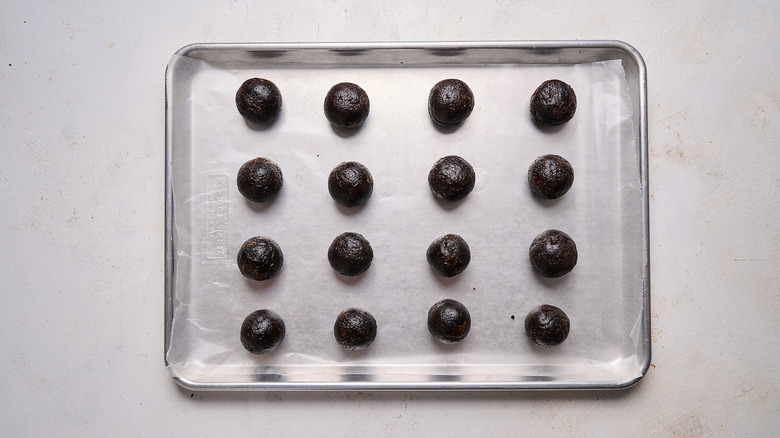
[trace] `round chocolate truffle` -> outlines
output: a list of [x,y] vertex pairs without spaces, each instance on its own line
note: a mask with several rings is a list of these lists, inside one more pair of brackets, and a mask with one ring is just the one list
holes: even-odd
[[470,315],[466,307],[460,302],[450,299],[445,299],[438,302],[431,307],[428,313],[427,323],[429,331],[436,339],[444,343],[454,343],[459,342],[466,338],[470,330],[471,320]]
[[270,352],[276,349],[283,340],[285,336],[285,325],[280,316],[271,310],[263,309],[252,312],[246,317],[242,324],[240,332],[240,337],[242,345],[250,352],[256,354],[262,354]]
[[249,238],[241,247],[237,256],[237,263],[242,275],[253,280],[261,281],[270,279],[277,275],[283,264],[283,254],[279,245],[271,238],[260,236]]
[[470,262],[470,249],[468,244],[461,236],[452,234],[446,234],[433,241],[428,248],[426,253],[427,261],[434,271],[445,277],[452,277],[461,273],[465,270]]
[[342,162],[331,171],[328,180],[328,188],[331,196],[338,204],[348,207],[358,206],[366,203],[369,199],[373,191],[373,178],[369,170],[362,164],[355,162]]
[[532,192],[547,199],[556,199],[564,195],[572,186],[574,179],[574,172],[570,163],[565,159],[558,155],[549,154],[538,157],[530,166],[528,172],[528,183]]
[[566,83],[556,79],[543,82],[532,94],[530,104],[530,109],[532,118],[535,123],[543,125],[561,125],[567,122],[574,116],[577,105],[577,100],[574,90]]
[[558,278],[570,272],[575,266],[577,262],[578,256],[576,244],[568,234],[558,230],[550,229],[538,235],[531,244],[529,254],[531,263],[534,269],[541,275],[548,278]]
[[447,79],[439,82],[432,88],[429,94],[428,105],[429,114],[433,121],[442,125],[455,125],[464,121],[471,113],[474,107],[474,96],[471,90],[466,83],[457,79]]
[[373,250],[369,242],[360,234],[352,232],[345,232],[336,237],[331,244],[328,250],[328,260],[333,269],[342,275],[353,277],[361,274],[369,268],[373,259]]
[[324,113],[329,122],[334,126],[340,128],[356,128],[362,125],[369,113],[370,107],[370,103],[367,93],[359,86],[353,83],[343,82],[333,86],[327,94],[324,103]]
[[535,344],[542,347],[549,347],[557,345],[563,342],[568,336],[570,329],[570,321],[568,317],[560,308],[550,305],[545,304],[534,308],[526,317],[524,325],[526,333],[529,339]]
[[459,156],[451,155],[440,159],[434,164],[429,173],[428,178],[429,185],[434,195],[441,199],[452,202],[461,200],[467,196],[473,189],[475,185],[475,172],[472,166],[465,160]]
[[282,188],[283,184],[283,176],[280,167],[270,159],[258,157],[243,164],[239,170],[237,177],[237,184],[239,192],[248,199],[252,201],[261,203],[274,198]]
[[247,120],[254,123],[260,123],[269,122],[276,118],[281,110],[282,104],[282,97],[279,89],[274,83],[268,80],[260,78],[252,78],[247,80],[241,85],[236,94],[235,100],[237,108],[240,114]]
[[349,350],[360,350],[366,348],[375,340],[377,332],[377,324],[375,318],[368,312],[362,309],[356,308],[350,308],[341,312],[338,316],[334,325],[334,335],[338,343]]

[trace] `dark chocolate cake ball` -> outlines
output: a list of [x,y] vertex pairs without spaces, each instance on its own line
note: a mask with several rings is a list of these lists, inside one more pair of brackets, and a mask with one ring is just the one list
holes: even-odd
[[529,254],[531,263],[534,269],[540,274],[545,277],[552,278],[558,278],[570,272],[576,265],[578,258],[577,248],[575,243],[569,235],[559,230],[550,229],[538,235],[533,241],[530,247]]
[[470,330],[471,318],[467,308],[460,302],[450,299],[445,299],[438,302],[431,307],[428,313],[427,323],[429,331],[436,339],[444,343],[454,343],[459,342],[466,338]]
[[341,312],[338,316],[334,325],[334,335],[338,343],[349,350],[360,350],[366,348],[375,340],[377,332],[377,324],[375,318],[368,312],[362,309],[356,308],[350,308]]
[[459,156],[452,155],[441,158],[437,161],[430,170],[428,178],[429,185],[434,195],[441,199],[452,202],[458,201],[464,199],[473,189],[475,185],[475,172],[472,166],[465,160]]
[[464,121],[471,113],[474,107],[474,96],[467,84],[460,80],[456,79],[447,79],[439,82],[432,88],[429,94],[428,109],[430,117],[437,123],[443,125],[455,125]]
[[356,128],[362,125],[369,113],[370,107],[370,102],[367,93],[359,86],[353,83],[344,82],[335,85],[330,89],[326,96],[324,103],[324,112],[326,117],[333,126],[340,128]]
[[260,78],[252,78],[247,80],[241,85],[236,94],[235,100],[238,111],[246,120],[255,123],[269,122],[276,118],[281,110],[282,104],[282,97],[279,88],[272,82],[268,80]]
[[283,184],[283,176],[280,167],[270,159],[258,157],[243,164],[239,170],[237,177],[237,184],[239,192],[248,199],[252,201],[261,203],[274,198],[282,188]]
[[271,238],[260,236],[249,238],[241,247],[237,256],[237,263],[241,273],[248,278],[259,281],[267,280],[276,276],[283,264],[283,254],[279,245]]
[[335,238],[331,244],[328,251],[328,259],[331,266],[342,275],[349,276],[356,276],[361,274],[369,268],[373,259],[373,250],[369,242],[360,234],[352,232],[345,232]]
[[285,336],[285,325],[280,316],[271,310],[263,309],[251,313],[245,319],[242,324],[240,332],[240,339],[243,346],[250,352],[256,354],[262,354],[270,352],[276,349],[283,340]]
[[343,162],[334,168],[331,172],[328,179],[328,188],[331,196],[338,204],[348,207],[355,207],[366,203],[371,196],[373,189],[373,178],[369,170],[362,164],[355,162]]
[[461,273],[467,268],[471,258],[469,245],[461,236],[452,234],[447,234],[438,238],[431,243],[426,253],[426,257],[429,264],[438,274],[447,277],[452,277]]
[[561,343],[567,338],[570,328],[570,321],[568,317],[560,308],[546,304],[534,308],[527,316],[525,320],[525,331],[530,340],[535,344],[542,347],[549,347],[557,345]]
[[556,199],[564,195],[572,186],[574,179],[574,172],[570,163],[565,159],[558,155],[549,154],[538,157],[529,168],[528,173],[528,183],[532,192],[547,199]]
[[543,82],[532,94],[530,105],[530,109],[533,121],[542,125],[551,125],[555,126],[564,124],[574,116],[577,106],[577,100],[574,90],[566,83],[556,79]]

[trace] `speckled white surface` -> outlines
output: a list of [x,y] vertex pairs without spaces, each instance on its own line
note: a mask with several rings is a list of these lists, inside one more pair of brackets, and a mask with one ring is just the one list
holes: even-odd
[[[777,365],[780,355],[780,221],[780,91],[776,75],[780,62],[780,5],[771,0],[739,3],[583,1],[555,5],[496,1],[369,2],[325,1],[280,2],[5,2],[0,7],[0,197],[2,201],[0,282],[5,299],[0,311],[0,366],[4,371],[0,408],[0,429],[9,436],[187,435],[320,436],[524,435],[773,436],[780,430],[780,397]],[[637,47],[648,65],[649,93],[653,366],[638,386],[619,392],[406,393],[191,393],[174,385],[162,360],[163,280],[164,68],[172,52],[191,42],[258,41],[501,40],[505,39],[621,39]]]

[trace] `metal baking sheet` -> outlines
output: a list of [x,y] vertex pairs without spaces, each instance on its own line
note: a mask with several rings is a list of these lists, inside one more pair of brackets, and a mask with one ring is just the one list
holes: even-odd
[[[617,41],[306,44],[193,44],[180,49],[171,59],[166,74],[166,212],[165,363],[174,380],[186,388],[206,390],[505,389],[626,388],[641,379],[650,363],[646,78],[645,64],[636,49]],[[574,237],[579,251],[578,266],[562,279],[545,279],[532,272],[527,251],[534,236],[549,228],[559,228]],[[528,107],[531,93],[542,82],[555,77],[573,85],[579,104],[574,119],[558,129],[539,129],[531,122]],[[457,129],[439,129],[427,114],[427,93],[437,81],[453,77],[466,81],[476,95],[473,114]],[[371,99],[371,111],[364,127],[349,133],[332,129],[322,113],[323,98],[332,84],[345,81],[361,84]],[[455,153],[474,165],[478,179],[474,191],[460,204],[444,204],[431,196],[426,173],[438,158]],[[253,76],[275,81],[283,95],[283,111],[274,123],[263,127],[247,125],[235,109],[234,96],[239,84]],[[353,210],[337,207],[327,192],[327,175],[341,161],[358,161],[370,168],[375,180],[374,194],[366,206]],[[525,172],[535,157],[549,153],[565,156],[575,168],[575,184],[565,197],[545,202],[529,193]],[[241,163],[259,156],[269,157],[281,166],[285,180],[280,197],[266,205],[251,204],[237,192],[235,178]],[[265,283],[242,278],[235,263],[236,251],[247,238],[257,235],[272,236],[283,248],[286,263],[277,277]],[[326,255],[331,240],[343,231],[359,231],[371,242],[376,257],[370,269],[360,277],[345,280],[330,268]],[[243,350],[238,337],[243,317],[263,307],[281,314],[288,331],[278,350],[258,357]],[[469,307],[473,326],[465,342],[441,345],[427,333],[426,314],[431,305],[444,298],[454,298]],[[523,320],[532,307],[546,303],[563,308],[571,319],[571,334],[559,347],[543,349],[531,345],[524,333]],[[471,245],[472,261],[466,272],[449,280],[438,277],[425,262],[425,250],[432,240],[445,233],[461,234]],[[333,324],[339,312],[348,307],[362,307],[374,315],[379,326],[375,343],[356,353],[342,348],[333,339]]]

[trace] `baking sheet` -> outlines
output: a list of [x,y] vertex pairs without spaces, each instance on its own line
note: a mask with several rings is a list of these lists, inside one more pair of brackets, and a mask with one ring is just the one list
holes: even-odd
[[[643,341],[647,252],[635,105],[621,59],[568,64],[495,63],[399,66],[301,63],[229,62],[180,56],[170,62],[187,78],[186,86],[174,91],[186,94],[168,124],[174,145],[170,158],[172,217],[171,313],[166,358],[170,374],[191,387],[236,388],[348,388],[593,387],[625,384],[641,376],[647,352]],[[580,258],[574,271],[559,279],[546,279],[532,272],[527,251],[533,237],[548,228],[562,229],[576,241]],[[569,83],[577,93],[578,109],[573,119],[560,128],[540,130],[530,120],[528,105],[531,93],[542,82],[553,77]],[[427,112],[427,94],[437,81],[452,77],[465,81],[475,94],[475,111],[458,129],[440,129],[431,122]],[[364,126],[355,132],[333,130],[321,111],[324,97],[331,85],[345,81],[357,83],[369,94],[372,108]],[[283,110],[275,122],[265,127],[249,126],[235,109],[234,96],[242,81],[259,76],[275,82],[283,94]],[[460,155],[475,167],[476,189],[461,203],[449,204],[434,198],[427,185],[427,172],[437,159],[450,154]],[[526,184],[527,168],[538,155],[557,153],[571,162],[575,172],[574,187],[562,198],[548,202],[532,195]],[[284,173],[284,186],[277,200],[259,205],[245,200],[235,188],[236,171],[245,161],[260,156],[276,161]],[[327,193],[329,171],[342,161],[359,161],[371,170],[376,185],[367,206],[351,209],[338,206]],[[243,278],[236,265],[236,252],[245,240],[258,234],[274,238],[285,252],[284,266],[276,278],[262,283]],[[246,352],[239,341],[239,328],[245,316],[258,308],[272,309],[284,318],[288,334],[275,352],[260,356]],[[370,269],[357,279],[339,276],[328,264],[326,253],[332,239],[344,231],[360,232],[371,242],[375,256]],[[467,340],[455,345],[438,344],[426,330],[427,311],[436,301],[451,297],[468,306],[473,324]],[[571,318],[571,334],[562,345],[547,350],[533,346],[524,335],[523,322],[528,311],[542,303],[560,306]],[[436,237],[448,233],[460,234],[471,246],[472,262],[463,274],[449,280],[437,276],[426,263],[425,250]],[[343,349],[333,339],[333,323],[340,310],[358,306],[372,312],[378,323],[377,339],[368,349],[356,352]]]

